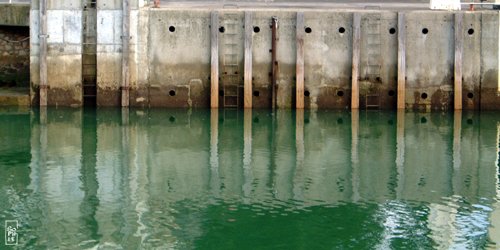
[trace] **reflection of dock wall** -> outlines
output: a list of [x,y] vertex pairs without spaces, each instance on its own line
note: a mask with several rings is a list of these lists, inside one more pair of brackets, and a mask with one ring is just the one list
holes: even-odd
[[[121,106],[122,91],[129,91],[130,106],[199,107],[238,105],[243,108],[243,100],[247,100],[247,107],[271,107],[273,94],[273,69],[276,69],[276,107],[293,107],[302,105],[302,95],[305,108],[332,108],[343,109],[351,107],[351,101],[358,101],[360,109],[366,107],[387,109],[396,108],[398,96],[398,72],[406,76],[400,80],[399,90],[405,92],[404,107],[422,110],[444,110],[463,107],[463,109],[494,109],[500,101],[497,96],[498,82],[498,40],[499,13],[494,11],[458,12],[432,11],[417,11],[401,12],[378,10],[298,9],[254,9],[154,8],[132,1],[130,8],[128,59],[129,85],[125,86],[122,75],[123,33],[122,23],[123,17],[122,4],[100,0],[97,7],[97,104],[103,106]],[[48,29],[48,105],[82,105],[81,68],[83,3],[76,1],[49,2],[47,14]],[[34,4],[31,11],[32,57],[32,103],[36,104],[39,81],[38,58],[39,31],[38,6]],[[277,19],[276,61],[272,62],[272,17]],[[360,15],[359,27],[352,22],[356,12]],[[303,19],[303,27],[296,28],[297,18]],[[211,95],[218,95],[218,100],[210,104]],[[252,29],[244,30],[245,23],[251,23]],[[245,69],[251,72],[244,82]],[[454,105],[454,96],[462,105]],[[359,37],[352,32],[359,29]],[[231,105],[225,102],[232,97]],[[398,64],[398,57],[405,61]]]

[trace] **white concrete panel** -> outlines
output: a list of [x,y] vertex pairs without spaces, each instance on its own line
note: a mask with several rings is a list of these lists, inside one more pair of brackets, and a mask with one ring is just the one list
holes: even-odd
[[81,44],[82,40],[82,12],[77,10],[75,11],[67,10],[69,11],[65,11],[64,16],[64,42],[70,44]]
[[49,36],[47,41],[49,44],[52,43],[63,43],[64,39],[64,15],[65,11],[59,10],[48,10],[47,13],[47,24],[48,34]]
[[132,38],[131,37],[130,43],[133,44],[137,44],[138,40],[138,21],[139,11],[137,10],[132,10],[130,14],[130,34]]
[[33,44],[39,44],[39,11],[37,10],[31,10],[30,13],[30,43]]
[[120,40],[121,32],[121,19],[122,15],[121,14],[122,10],[98,10],[97,13],[97,35],[98,33],[97,40],[98,44],[117,44],[115,43],[121,44],[121,38]]

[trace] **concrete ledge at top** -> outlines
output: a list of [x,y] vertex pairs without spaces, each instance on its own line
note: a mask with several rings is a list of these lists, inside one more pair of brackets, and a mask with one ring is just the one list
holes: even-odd
[[29,26],[29,18],[30,4],[8,4],[0,3],[0,25],[15,26]]
[[430,0],[430,9],[437,10],[460,10],[461,8],[461,0]]

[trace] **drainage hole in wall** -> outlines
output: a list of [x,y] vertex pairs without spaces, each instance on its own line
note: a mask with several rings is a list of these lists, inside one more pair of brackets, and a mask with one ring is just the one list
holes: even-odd
[[220,34],[221,33],[224,33],[225,31],[225,27],[223,26],[222,25],[219,29]]
[[341,90],[337,92],[337,96],[341,97],[344,96],[344,92]]
[[257,117],[256,116],[253,120],[254,123],[259,123],[260,119]]
[[423,28],[422,31],[423,34],[428,34],[428,29],[427,28]]
[[312,31],[313,30],[309,27],[306,27],[305,30],[306,33],[311,33]]
[[260,92],[258,91],[254,91],[253,94],[253,96],[258,97],[260,96]]
[[390,34],[395,34],[396,33],[396,29],[394,28],[390,28],[389,31]]
[[421,96],[422,99],[426,99],[428,97],[427,93],[422,93]]
[[177,120],[176,119],[174,116],[170,116],[169,119],[170,122],[173,123]]
[[467,94],[467,96],[470,100],[471,99],[474,97],[474,94],[470,92]]
[[305,118],[304,121],[305,125],[306,124],[310,123],[310,119],[309,118]]
[[224,91],[222,90],[220,90],[219,93],[220,96],[224,96]]
[[170,90],[169,92],[169,96],[175,96],[176,94],[177,93],[173,90]]
[[427,119],[425,117],[421,117],[420,122],[423,123],[427,123]]
[[174,26],[170,26],[169,29],[170,32],[175,32],[175,27]]
[[474,29],[470,28],[469,30],[468,28],[468,33],[469,35],[473,35],[474,33]]
[[388,95],[392,97],[393,96],[395,95],[395,91],[393,90],[389,90],[388,93]]
[[473,120],[471,119],[467,119],[467,124],[472,125],[473,124]]
[[345,31],[346,31],[344,27],[340,27],[338,31],[340,32],[338,33],[345,33]]
[[337,120],[337,124],[343,124],[343,119],[342,118],[338,118]]
[[255,33],[259,33],[260,31],[260,27],[256,26],[254,26],[253,30]]
[[304,93],[305,96],[308,97],[310,96],[310,93],[307,89]]

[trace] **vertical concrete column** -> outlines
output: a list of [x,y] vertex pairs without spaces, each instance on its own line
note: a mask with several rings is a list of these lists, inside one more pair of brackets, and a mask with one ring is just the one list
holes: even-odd
[[48,86],[47,77],[47,0],[40,0],[39,5],[40,3],[39,9],[40,13],[40,32],[39,36],[40,44],[40,52],[39,56],[40,70],[39,97],[40,95],[39,105],[43,107],[47,106],[47,90]]
[[219,88],[219,59],[218,36],[218,29],[219,15],[217,11],[213,11],[211,14],[211,108],[218,108],[219,102],[218,96]]
[[405,102],[406,66],[406,32],[405,17],[404,13],[399,12],[398,15],[398,59],[397,92],[397,109],[405,109]]
[[123,107],[129,107],[129,88],[130,74],[129,70],[130,34],[130,9],[129,0],[123,0],[122,5],[122,11],[123,9],[122,18],[123,16],[122,23],[122,84],[121,88],[122,92],[121,103]]
[[296,61],[296,109],[304,109],[304,32],[305,34],[304,25],[304,12],[297,12],[296,25],[296,50],[297,54]]
[[351,109],[359,109],[359,75],[360,53],[360,44],[361,30],[360,32],[361,14],[359,13],[354,13],[353,18],[353,33],[352,56],[352,76],[351,105]]
[[454,110],[462,110],[462,63],[463,41],[463,13],[455,13],[455,41],[454,76]]
[[252,38],[253,32],[253,16],[252,12],[247,11],[245,14],[245,29],[244,44],[245,48],[244,59],[244,108],[252,108],[252,54],[253,36]]

